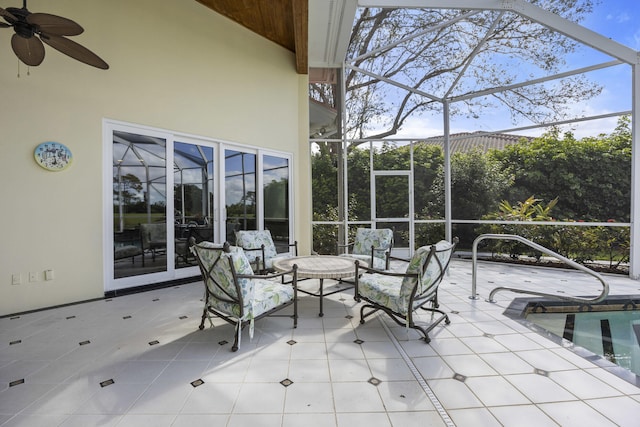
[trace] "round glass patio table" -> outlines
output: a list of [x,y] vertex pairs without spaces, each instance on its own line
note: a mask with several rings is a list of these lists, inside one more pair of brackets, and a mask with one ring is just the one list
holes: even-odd
[[[328,255],[311,255],[280,259],[274,262],[274,270],[281,272],[291,270],[294,264],[298,266],[297,273],[298,278],[307,279],[319,279],[320,284],[317,292],[313,292],[301,289],[297,291],[313,296],[319,297],[320,305],[319,316],[323,317],[323,297],[345,290],[348,286],[352,286],[352,283],[345,283],[341,279],[355,276],[355,260],[348,257],[344,257]],[[349,285],[325,293],[323,286],[324,279],[336,279],[340,282]],[[359,261],[360,265],[369,266],[366,262]]]

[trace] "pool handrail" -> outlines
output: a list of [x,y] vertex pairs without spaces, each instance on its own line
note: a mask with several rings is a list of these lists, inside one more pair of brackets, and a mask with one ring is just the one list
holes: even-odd
[[594,277],[603,284],[603,289],[601,293],[598,297],[592,299],[579,297],[564,296],[508,287],[497,287],[492,290],[487,301],[493,303],[497,302],[493,298],[496,293],[503,290],[517,293],[534,295],[581,303],[597,303],[602,301],[608,296],[609,290],[609,285],[605,279],[598,273],[549,249],[542,246],[519,235],[505,234],[483,234],[474,239],[472,250],[472,292],[469,299],[478,299],[476,291],[477,267],[477,247],[479,242],[486,239],[501,240],[512,240],[520,242],[547,255],[552,256],[572,267],[588,274]]

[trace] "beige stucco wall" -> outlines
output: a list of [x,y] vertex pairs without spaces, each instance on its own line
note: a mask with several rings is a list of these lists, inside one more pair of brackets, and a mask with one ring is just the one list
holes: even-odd
[[[261,146],[293,153],[295,180],[295,233],[304,254],[310,246],[310,216],[307,129],[307,78],[295,73],[293,54],[206,8],[195,1],[113,0],[61,0],[57,1],[29,0],[28,7],[33,12],[47,12],[71,18],[85,27],[85,33],[72,38],[98,54],[111,65],[107,72],[80,63],[48,47],[44,63],[29,70],[22,64],[17,78],[18,62],[10,48],[11,29],[0,29],[0,146],[3,166],[0,170],[0,221],[2,225],[0,267],[0,315],[4,315],[104,296],[103,269],[102,123],[105,118],[256,146]],[[59,141],[73,150],[74,164],[64,172],[47,172],[33,161],[33,149],[44,141]],[[44,281],[42,276],[45,269],[54,269],[55,280]],[[12,274],[22,274],[22,285],[11,285]],[[37,272],[38,282],[29,283],[28,272]]]

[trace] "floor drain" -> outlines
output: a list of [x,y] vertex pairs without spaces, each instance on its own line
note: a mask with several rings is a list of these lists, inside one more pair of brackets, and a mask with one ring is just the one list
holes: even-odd
[[411,359],[391,332],[385,322],[380,317],[378,319],[389,338],[396,348],[418,382],[425,392],[432,403],[443,420],[443,421],[447,427],[455,427],[455,425],[442,405],[429,386],[424,379]]

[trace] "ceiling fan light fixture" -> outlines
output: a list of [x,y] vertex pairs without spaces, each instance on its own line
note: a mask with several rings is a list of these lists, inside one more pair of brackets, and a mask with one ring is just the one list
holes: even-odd
[[27,65],[32,66],[38,66],[43,62],[45,55],[44,44],[36,37],[24,37],[17,33],[11,37],[11,45],[14,52],[21,61]]

